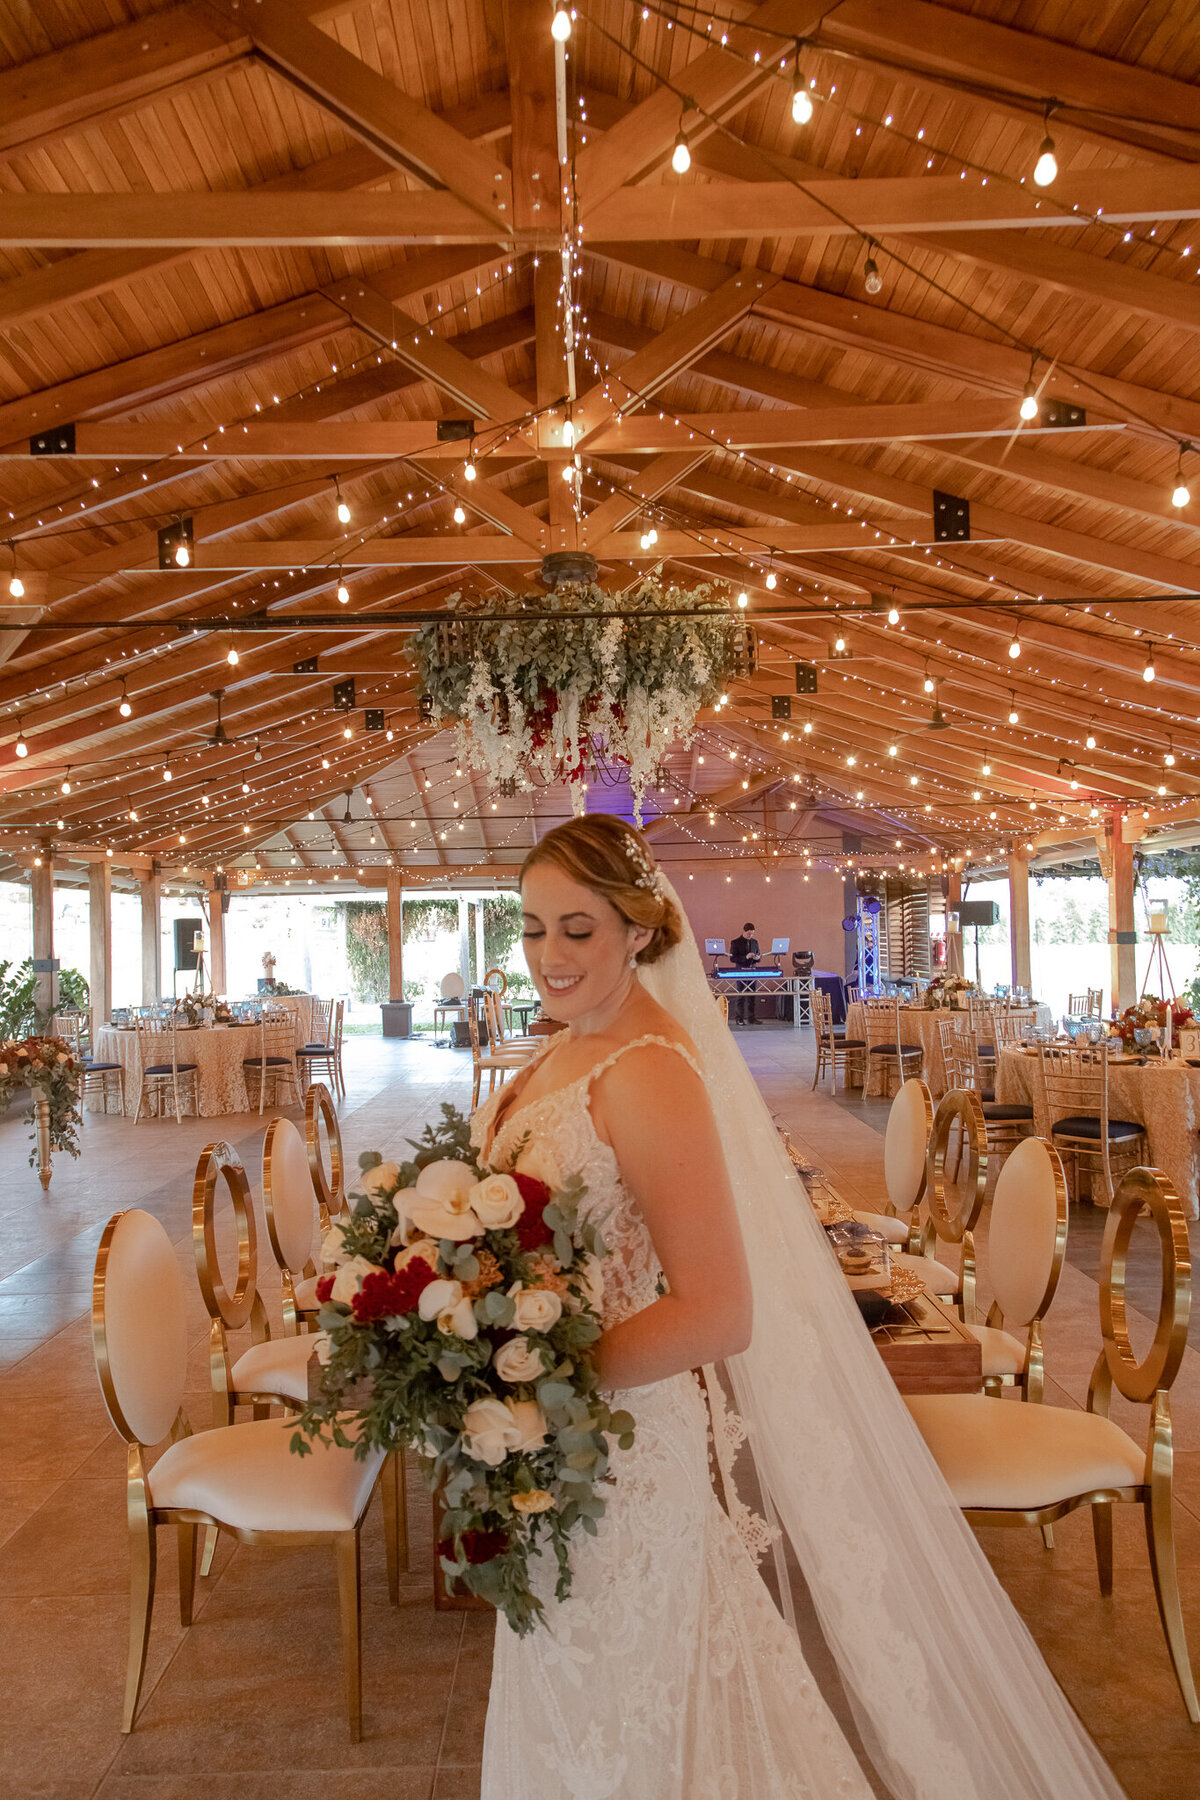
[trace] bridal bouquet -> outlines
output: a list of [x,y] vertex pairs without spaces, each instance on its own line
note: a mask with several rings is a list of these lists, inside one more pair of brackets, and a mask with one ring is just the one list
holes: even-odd
[[517,1170],[493,1171],[476,1163],[463,1115],[445,1104],[441,1125],[426,1128],[412,1161],[398,1165],[366,1152],[353,1210],[331,1228],[322,1249],[328,1272],[320,1284],[320,1394],[303,1409],[290,1447],[305,1455],[314,1437],[357,1448],[411,1446],[424,1457],[430,1485],[440,1491],[445,1508],[438,1551],[446,1575],[499,1607],[519,1634],[532,1629],[543,1606],[530,1585],[529,1556],[547,1541],[557,1557],[557,1599],[571,1591],[570,1540],[579,1529],[594,1536],[606,1505],[600,1489],[608,1477],[608,1435],[630,1448],[635,1424],[628,1413],[611,1411],[599,1394],[589,1350],[601,1333],[597,1304],[603,1242],[595,1227],[578,1216],[586,1189],[576,1176],[558,1191]]

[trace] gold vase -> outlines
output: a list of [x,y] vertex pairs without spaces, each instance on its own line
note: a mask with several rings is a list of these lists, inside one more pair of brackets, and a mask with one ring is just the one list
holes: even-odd
[[44,1189],[48,1189],[52,1175],[50,1116],[50,1104],[48,1098],[36,1097],[34,1103],[39,1180]]

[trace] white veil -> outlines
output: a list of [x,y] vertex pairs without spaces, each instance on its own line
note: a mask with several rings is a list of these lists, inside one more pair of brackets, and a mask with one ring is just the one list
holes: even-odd
[[710,993],[694,940],[686,927],[683,943],[640,973],[644,986],[677,1020],[699,1051],[736,1201],[753,1281],[754,1325],[750,1349],[725,1365],[748,1435],[760,1482],[802,1569],[868,1753],[897,1800],[1113,1800],[1123,1794],[1053,1679],[958,1509],[867,1333],[759,1092]]

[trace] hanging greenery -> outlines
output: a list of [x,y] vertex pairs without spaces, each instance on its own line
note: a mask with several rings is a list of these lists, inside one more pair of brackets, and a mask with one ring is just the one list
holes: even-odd
[[[753,668],[753,637],[730,605],[728,593],[708,583],[682,590],[647,576],[630,594],[611,595],[593,583],[565,585],[550,593],[482,600],[451,596],[448,621],[422,627],[413,639],[421,686],[421,709],[433,722],[456,721],[460,759],[485,772],[493,786],[510,781],[528,788],[531,772],[573,784],[579,802],[597,753],[627,764],[640,822],[640,802],[670,744],[690,742],[699,710],[716,702],[730,677]],[[537,617],[512,617],[524,608]]]

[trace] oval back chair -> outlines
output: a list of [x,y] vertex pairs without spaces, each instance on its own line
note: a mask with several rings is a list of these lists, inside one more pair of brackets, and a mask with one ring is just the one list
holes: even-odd
[[[983,1326],[971,1326],[983,1348],[984,1391],[999,1397],[1004,1385],[1017,1385],[1025,1400],[1041,1401],[1044,1389],[1042,1322],[1056,1293],[1065,1254],[1068,1214],[1066,1179],[1060,1155],[1046,1140],[1030,1137],[1023,1139],[1006,1159],[995,1186],[988,1237],[988,1272],[994,1299]],[[1013,1333],[1024,1332],[1023,1344]]]
[[[973,1322],[975,1309],[975,1257],[973,1231],[982,1207],[986,1188],[988,1161],[986,1124],[979,1095],[974,1089],[954,1089],[944,1095],[937,1108],[929,1141],[926,1196],[927,1212],[922,1239],[923,1254],[930,1257],[939,1243],[960,1246],[961,1259],[954,1296],[965,1322]],[[949,1167],[952,1138],[954,1142],[953,1173]],[[965,1155],[967,1165],[965,1174],[961,1171]]]
[[345,1166],[340,1130],[332,1096],[324,1083],[313,1083],[308,1088],[305,1099],[305,1141],[312,1184],[316,1194],[322,1232],[327,1230],[331,1221],[345,1209]]
[[292,1121],[277,1117],[271,1121],[264,1140],[262,1170],[264,1210],[272,1249],[281,1272],[282,1304],[285,1333],[295,1335],[304,1316],[311,1324],[321,1304],[316,1295],[317,1273],[316,1265],[319,1212],[305,1143]]

